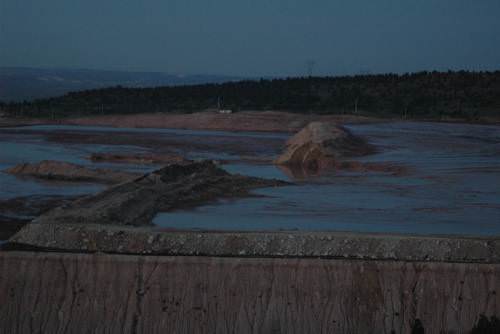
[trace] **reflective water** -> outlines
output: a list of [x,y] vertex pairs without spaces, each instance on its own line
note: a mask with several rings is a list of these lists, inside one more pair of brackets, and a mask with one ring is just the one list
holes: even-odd
[[[337,230],[434,234],[451,234],[500,235],[500,127],[492,126],[400,122],[349,126],[353,132],[365,137],[379,148],[378,153],[358,160],[370,162],[391,162],[408,166],[408,174],[398,176],[381,173],[340,173],[297,179],[270,164],[255,164],[242,162],[238,153],[264,157],[274,155],[287,138],[286,134],[239,133],[160,129],[119,129],[95,127],[55,126],[37,126],[19,129],[0,129],[0,170],[22,162],[32,162],[45,159],[60,160],[93,166],[87,158],[93,152],[135,152],[154,151],[155,147],[144,145],[145,141],[125,145],[90,143],[60,143],[47,140],[46,135],[57,132],[95,134],[109,133],[136,136],[147,135],[157,141],[165,140],[171,146],[173,139],[192,158],[226,159],[232,162],[223,167],[232,172],[255,176],[279,178],[296,182],[295,186],[258,190],[259,197],[231,200],[224,200],[187,211],[178,211],[159,214],[153,222],[160,228],[223,230]],[[91,193],[100,190],[103,186],[88,184],[67,184],[59,185],[18,178],[0,172],[0,197],[14,197],[35,194],[66,194]],[[93,164],[100,167],[148,171],[156,166],[112,164]]]
[[[214,131],[200,131],[169,129],[129,129],[102,127],[55,125],[40,125],[17,128],[8,128],[0,129],[0,199],[32,195],[74,195],[94,193],[103,189],[103,185],[75,183],[59,183],[38,181],[28,178],[20,178],[1,172],[6,169],[25,162],[38,162],[44,160],[56,160],[70,162],[97,168],[108,168],[144,172],[151,171],[161,166],[114,163],[94,163],[88,159],[91,154],[101,152],[142,153],[154,152],[156,147],[152,148],[147,145],[147,139],[151,138],[160,143],[165,142],[168,146],[174,138],[176,143],[185,143],[185,147],[179,145],[179,151],[188,158],[195,159],[213,159],[236,160],[240,156],[223,151],[225,147],[217,148],[219,143],[230,144],[234,146],[243,147],[244,152],[251,152],[255,155],[267,155],[272,154],[266,146],[257,144],[272,140],[281,143],[289,136],[284,134],[244,132],[238,133]],[[48,139],[49,135],[59,134],[63,137],[68,134],[77,134],[86,138],[100,136],[111,137],[120,134],[128,137],[127,145],[119,144],[102,144],[96,143],[60,142]],[[135,138],[145,139],[134,145]],[[205,145],[191,145],[202,143]]]
[[[246,230],[333,230],[433,234],[449,234],[500,235],[500,128],[495,126],[402,122],[382,124],[358,125],[349,127],[354,133],[364,136],[379,148],[379,153],[358,160],[374,162],[393,162],[409,167],[408,175],[396,176],[379,173],[340,173],[300,180],[290,180],[298,182],[298,186],[260,190],[256,192],[267,197],[232,200],[204,206],[191,211],[158,214],[155,222],[162,227],[185,229]],[[229,171],[258,176],[291,179],[273,166],[254,166],[236,164],[227,166]]]
[[[14,129],[0,129],[0,198],[10,198],[33,195],[78,195],[92,193],[105,189],[103,185],[67,182],[63,183],[45,182],[32,179],[16,177],[3,172],[6,169],[22,163],[31,163],[46,160],[56,160],[97,167],[108,168],[121,168],[129,170],[151,170],[150,166],[123,165],[111,164],[93,164],[88,158],[91,153],[111,151],[117,148],[107,145],[98,145],[62,144],[49,142],[40,134],[26,134],[26,130],[32,130],[38,127],[26,127],[21,134]],[[120,151],[140,151],[140,147],[126,146],[120,146]],[[59,131],[56,126],[50,131]]]

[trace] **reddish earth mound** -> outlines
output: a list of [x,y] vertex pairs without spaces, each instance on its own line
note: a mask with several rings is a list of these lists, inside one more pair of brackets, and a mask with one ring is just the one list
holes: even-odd
[[71,181],[109,183],[118,183],[125,182],[140,176],[140,174],[119,171],[107,169],[92,169],[79,165],[65,162],[45,160],[38,163],[24,163],[5,170],[9,174],[34,177],[44,179],[62,181]]
[[364,140],[351,134],[346,128],[332,123],[312,122],[287,141],[285,152],[274,161],[277,165],[299,166],[312,170],[319,170],[338,167],[340,159],[347,157],[360,156],[375,152],[374,148]]
[[375,148],[363,139],[354,135],[348,130],[342,126],[331,123],[312,122],[287,141],[285,152],[274,161],[289,176],[297,179],[320,174],[326,171],[371,172],[389,173],[395,175],[400,175],[406,173],[407,169],[403,166],[396,165],[391,163],[381,163],[363,162],[346,160],[346,158],[361,156],[376,152]]
[[132,154],[110,153],[94,153],[88,158],[94,162],[108,162],[121,163],[144,164],[186,164],[190,162],[189,160],[185,159],[181,156],[173,154]]

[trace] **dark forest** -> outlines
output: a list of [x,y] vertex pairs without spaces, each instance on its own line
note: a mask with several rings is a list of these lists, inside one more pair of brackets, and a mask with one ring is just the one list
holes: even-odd
[[221,108],[237,111],[244,110],[278,110],[302,113],[339,114],[356,114],[379,117],[424,118],[464,118],[472,120],[482,117],[500,116],[500,71],[488,72],[449,71],[447,72],[421,72],[401,75],[393,74],[366,75],[331,77],[311,77],[251,80],[218,84],[210,84],[149,88],[129,88],[121,86],[68,93],[62,96],[18,103],[1,103],[0,108],[6,114],[13,117],[37,117],[58,118],[107,114],[191,112]]

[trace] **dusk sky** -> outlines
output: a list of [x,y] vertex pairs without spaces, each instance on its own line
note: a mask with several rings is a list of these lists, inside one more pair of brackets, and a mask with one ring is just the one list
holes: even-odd
[[500,0],[425,0],[421,1],[355,0],[349,1],[317,0],[311,1],[295,0],[82,0],[0,0],[0,66],[20,66],[106,69],[196,74],[222,74],[252,76],[281,76],[306,74],[307,59],[316,60],[315,75],[355,74],[362,72],[403,72],[456,69],[487,70],[500,69]]

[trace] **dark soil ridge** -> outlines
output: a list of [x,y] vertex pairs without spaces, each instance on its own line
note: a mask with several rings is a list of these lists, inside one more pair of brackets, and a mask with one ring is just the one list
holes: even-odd
[[220,198],[248,196],[251,189],[262,187],[281,186],[289,184],[283,181],[264,179],[230,174],[217,166],[211,160],[180,165],[174,164],[165,167],[130,181],[113,186],[97,194],[83,197],[66,205],[50,211],[34,220],[37,223],[68,223],[116,225],[150,226],[155,215],[159,212],[164,212],[188,206],[194,206]]

